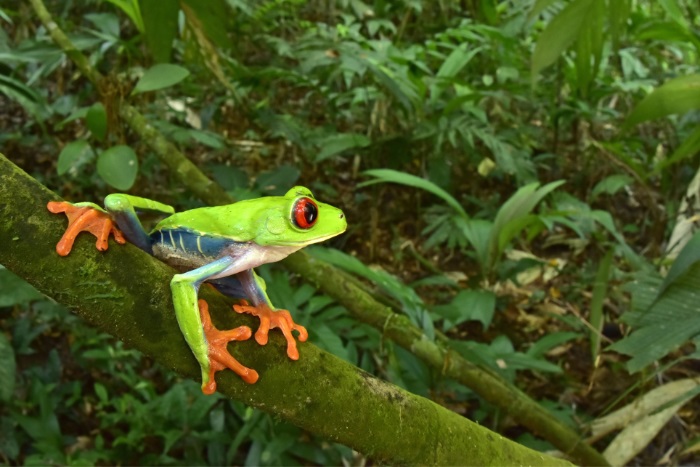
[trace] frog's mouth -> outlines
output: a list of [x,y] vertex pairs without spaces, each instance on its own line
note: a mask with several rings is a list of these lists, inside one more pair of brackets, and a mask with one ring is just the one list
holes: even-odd
[[329,239],[334,237],[342,233],[347,229],[343,229],[343,230],[336,233],[331,233],[323,236],[315,237],[312,239],[306,239],[302,241],[281,241],[277,244],[280,246],[289,246],[300,247],[300,248],[304,246],[322,242]]

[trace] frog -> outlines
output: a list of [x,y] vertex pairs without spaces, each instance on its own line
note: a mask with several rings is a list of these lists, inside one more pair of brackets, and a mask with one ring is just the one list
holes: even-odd
[[[260,345],[267,345],[270,329],[280,329],[287,343],[287,356],[292,360],[300,359],[296,341],[305,342],[309,337],[305,327],[294,322],[288,310],[275,308],[269,299],[265,282],[254,270],[258,266],[279,261],[308,245],[324,241],[343,233],[348,226],[343,210],[316,200],[310,189],[296,185],[283,196],[269,196],[239,201],[228,205],[197,208],[176,213],[173,207],[154,200],[121,193],[110,194],[105,197],[104,208],[91,202],[50,201],[46,207],[52,213],[68,216],[68,226],[55,248],[59,256],[68,256],[79,234],[85,231],[95,236],[97,251],[108,250],[110,235],[119,245],[128,242],[177,270],[170,283],[176,319],[186,342],[194,355],[201,369],[201,389],[206,394],[213,394],[217,388],[215,373],[229,368],[248,384],[255,384],[259,378],[257,371],[243,365],[228,352],[228,342],[248,340],[253,334],[249,326],[242,326],[229,330],[219,330],[212,324],[207,302],[198,298],[200,286],[206,282],[223,294],[240,300],[232,309],[238,313],[247,313],[259,318],[260,323],[254,339]],[[150,211],[166,216],[148,232],[140,222],[137,212]]]

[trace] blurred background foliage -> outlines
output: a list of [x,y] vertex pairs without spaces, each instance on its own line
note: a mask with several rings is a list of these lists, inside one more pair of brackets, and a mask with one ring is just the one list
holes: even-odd
[[[112,191],[126,191],[188,209],[202,204],[175,182],[150,149],[118,121],[117,107],[128,101],[236,199],[284,193],[293,184],[305,184],[321,199],[344,209],[350,222],[347,234],[312,253],[349,272],[370,287],[379,299],[407,314],[432,340],[439,332],[467,359],[502,375],[585,436],[614,464],[688,463],[698,459],[697,362],[700,240],[694,234],[700,206],[700,135],[699,4],[691,0],[537,0],[514,2],[491,0],[209,0],[50,0],[46,5],[79,50],[107,78],[97,90],[51,40],[27,1],[3,0],[0,9],[0,151],[69,201],[99,200]],[[0,271],[0,461],[11,464],[363,464],[363,456],[219,396],[203,397],[196,382],[182,380],[116,340],[89,327],[6,270]],[[502,410],[492,406],[352,317],[331,299],[280,268],[265,267],[272,302],[291,311],[311,332],[310,341],[362,368],[534,448],[548,451],[552,446],[526,432]],[[644,396],[654,400],[633,417],[615,411]]]

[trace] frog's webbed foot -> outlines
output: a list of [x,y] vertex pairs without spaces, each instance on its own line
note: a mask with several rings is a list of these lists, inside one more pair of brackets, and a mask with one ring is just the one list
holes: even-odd
[[264,304],[256,306],[250,306],[245,300],[241,300],[242,305],[233,305],[233,309],[239,313],[248,313],[260,318],[260,326],[254,336],[259,345],[265,345],[268,341],[268,334],[270,329],[279,328],[287,341],[287,353],[290,359],[295,360],[299,360],[299,354],[297,348],[296,341],[292,333],[293,329],[299,332],[298,340],[302,342],[306,341],[308,337],[308,333],[305,327],[294,323],[289,311],[281,309],[279,310],[273,310],[268,306]]
[[90,205],[77,205],[67,202],[58,202],[52,201],[47,204],[48,210],[53,213],[65,213],[69,220],[69,224],[63,236],[56,246],[56,250],[59,255],[64,256],[69,254],[76,238],[81,231],[89,232],[97,238],[96,247],[99,251],[104,251],[108,249],[108,239],[110,234],[113,234],[116,241],[121,244],[127,243],[122,233],[115,225],[109,214]]
[[233,341],[241,341],[249,339],[253,333],[248,326],[242,326],[226,331],[218,330],[213,324],[210,317],[208,309],[208,303],[204,300],[200,299],[198,302],[203,329],[207,340],[209,363],[209,369],[208,382],[204,385],[202,389],[205,394],[213,394],[216,390],[215,373],[227,368],[230,369],[240,376],[246,383],[253,384],[258,380],[258,373],[254,370],[246,367],[241,364],[228,352],[227,347],[228,342]]

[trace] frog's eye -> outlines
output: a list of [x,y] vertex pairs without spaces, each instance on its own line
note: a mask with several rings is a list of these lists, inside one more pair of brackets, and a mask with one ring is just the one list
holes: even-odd
[[318,216],[318,208],[315,202],[310,198],[304,197],[297,200],[293,208],[293,220],[296,226],[302,229],[309,229],[316,223]]

